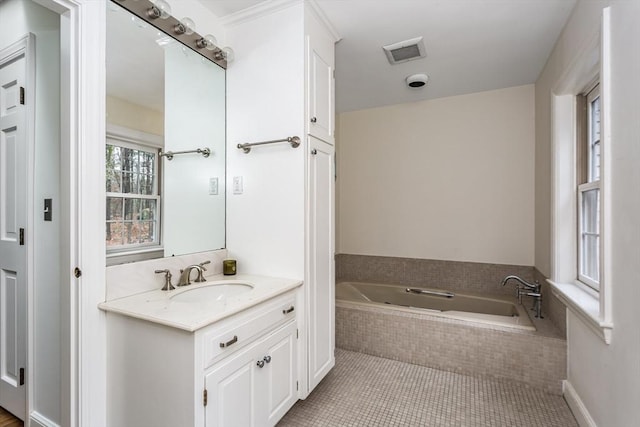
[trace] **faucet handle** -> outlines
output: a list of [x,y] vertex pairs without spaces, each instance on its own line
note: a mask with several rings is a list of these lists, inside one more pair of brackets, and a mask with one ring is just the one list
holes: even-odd
[[198,264],[200,268],[204,271],[207,271],[207,269],[203,266],[211,263],[211,262],[212,261],[208,260],[203,262],[199,264]]
[[164,273],[165,275],[165,283],[161,290],[164,291],[170,290],[174,290],[175,288],[171,283],[172,274],[171,274],[170,270],[166,269],[162,269],[160,270],[155,270],[155,274],[160,274]]

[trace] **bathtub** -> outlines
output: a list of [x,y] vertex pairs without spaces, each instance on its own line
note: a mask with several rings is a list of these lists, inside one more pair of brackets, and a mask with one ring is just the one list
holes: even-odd
[[514,298],[496,296],[488,297],[421,287],[351,282],[336,283],[336,299],[340,301],[395,309],[472,322],[530,331],[535,331],[536,329],[522,305],[517,304]]

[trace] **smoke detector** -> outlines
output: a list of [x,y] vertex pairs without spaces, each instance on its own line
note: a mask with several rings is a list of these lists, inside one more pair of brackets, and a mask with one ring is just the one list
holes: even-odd
[[384,46],[383,49],[389,61],[392,65],[426,57],[426,53],[423,40],[423,36],[411,39]]
[[424,86],[425,86],[428,81],[428,75],[427,75],[423,73],[418,73],[420,74],[414,74],[407,77],[406,80],[407,85],[412,88],[420,88]]

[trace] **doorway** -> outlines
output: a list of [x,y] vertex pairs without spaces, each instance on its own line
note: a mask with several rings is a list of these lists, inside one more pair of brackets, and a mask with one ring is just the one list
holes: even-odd
[[60,209],[60,136],[61,132],[60,71],[60,15],[30,0],[3,0],[0,4],[0,259],[0,405],[29,425],[29,418],[39,420],[44,425],[60,425],[62,421],[61,384],[61,338]]

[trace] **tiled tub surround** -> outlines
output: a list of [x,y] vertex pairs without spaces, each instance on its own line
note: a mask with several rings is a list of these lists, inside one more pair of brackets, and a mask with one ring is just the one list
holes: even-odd
[[384,306],[337,300],[336,305],[336,346],[343,349],[468,375],[515,381],[556,394],[561,394],[561,381],[566,378],[566,342],[555,327],[544,320],[532,319],[538,330],[534,332],[447,318]]
[[[543,298],[542,303],[543,316],[566,337],[566,312],[562,303],[553,295],[543,275],[533,267],[526,266],[450,261],[393,257],[344,254],[337,254],[336,259],[336,282],[350,281],[357,282],[382,283],[442,289],[461,292],[484,293],[491,295],[515,295],[514,284],[501,285],[501,281],[508,275],[516,275],[528,281],[538,280],[542,285]],[[522,300],[527,307],[531,307],[534,301],[526,297]]]

